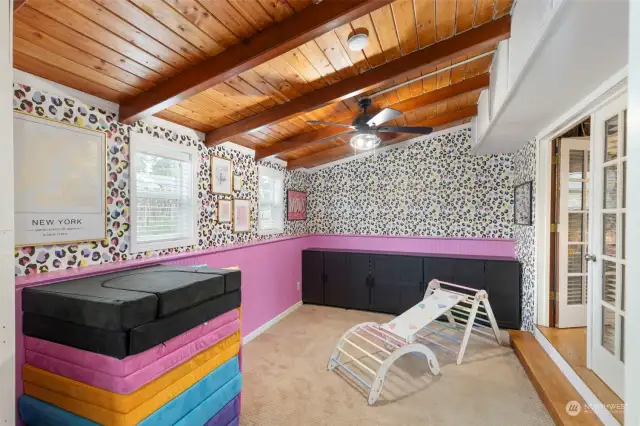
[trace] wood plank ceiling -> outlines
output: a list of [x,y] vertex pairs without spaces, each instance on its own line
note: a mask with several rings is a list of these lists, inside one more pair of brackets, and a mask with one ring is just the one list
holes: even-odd
[[[123,104],[185,70],[243,43],[270,28],[277,30],[283,22],[308,8],[318,7],[312,0],[27,0],[14,14],[14,67],[103,98]],[[392,3],[374,0],[383,6],[168,107],[154,115],[205,132],[210,132],[259,114],[345,80],[352,79],[420,50],[509,15],[513,0],[396,0]],[[405,114],[389,123],[393,125],[412,125],[428,123],[441,128],[468,121],[474,115],[480,88],[450,97],[421,104],[421,96],[488,72],[493,56],[489,55],[440,72],[373,98],[373,110],[404,103],[417,97],[413,105],[402,110]],[[340,100],[228,138],[237,143],[258,150],[308,135],[311,140],[324,131],[323,126],[307,124],[307,120],[349,121],[360,112],[354,96]],[[351,154],[346,138],[319,144],[299,144],[293,149],[275,149],[281,159],[289,160],[291,168],[319,165]],[[495,49],[497,43],[490,43],[401,77],[388,80],[367,93],[374,93]],[[347,48],[347,38],[354,32],[368,32],[369,42],[363,51],[353,52]],[[394,143],[405,138],[394,135],[384,143]]]

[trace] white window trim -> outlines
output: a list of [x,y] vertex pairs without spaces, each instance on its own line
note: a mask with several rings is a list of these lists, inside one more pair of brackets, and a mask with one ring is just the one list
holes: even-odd
[[260,212],[260,196],[258,192],[258,235],[269,235],[280,234],[284,232],[285,211],[284,202],[284,195],[285,191],[284,186],[284,179],[285,177],[284,172],[265,166],[259,164],[258,169],[258,185],[257,190],[260,191],[260,180],[261,176],[265,175],[275,179],[280,179],[282,183],[281,190],[282,190],[281,199],[281,220],[279,223],[279,227],[272,229],[268,229],[266,230],[262,229],[262,222]]
[[[189,147],[181,144],[169,142],[152,136],[131,131],[130,135],[130,161],[129,168],[130,208],[130,253],[136,253],[195,245],[197,241],[197,171],[199,167],[198,150],[194,147]],[[192,198],[191,235],[186,238],[165,239],[161,241],[138,243],[136,222],[137,214],[137,183],[135,178],[136,172],[134,157],[139,152],[148,153],[171,158],[175,158],[181,154],[191,155],[192,161]]]

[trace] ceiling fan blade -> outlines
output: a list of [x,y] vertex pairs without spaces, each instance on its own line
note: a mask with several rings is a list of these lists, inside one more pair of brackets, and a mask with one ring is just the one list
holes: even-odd
[[357,133],[357,131],[351,131],[349,132],[341,133],[336,135],[318,140],[313,142],[314,144],[326,142],[340,137],[351,135]]
[[433,129],[432,127],[427,127],[413,126],[415,127],[407,126],[384,126],[375,130],[381,132],[403,133],[414,134],[420,134],[424,135],[432,133]]
[[402,115],[403,113],[397,110],[390,108],[385,108],[369,120],[367,123],[370,126],[378,126],[383,123],[387,122],[393,119]]
[[310,120],[306,122],[310,124],[324,125],[328,125],[335,126],[345,127],[353,129],[354,128],[353,126],[341,123],[336,123],[321,121],[314,120]]

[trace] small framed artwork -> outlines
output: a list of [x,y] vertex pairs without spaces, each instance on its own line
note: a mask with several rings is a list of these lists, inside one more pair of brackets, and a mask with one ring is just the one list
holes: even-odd
[[211,156],[211,193],[231,195],[232,191],[232,179],[233,175],[232,170],[232,164],[231,160],[215,156]]
[[248,232],[250,231],[250,201],[245,199],[237,199],[233,201],[233,232],[237,233]]
[[241,191],[244,182],[242,176],[240,175],[234,174],[233,179],[233,190],[236,191]]
[[293,190],[287,190],[287,220],[291,221],[298,220],[306,220],[307,198],[307,193]]
[[525,225],[529,226],[532,225],[532,181],[530,181],[514,187],[514,221],[516,225]]
[[232,220],[232,200],[218,200],[217,218],[219,223],[230,223]]

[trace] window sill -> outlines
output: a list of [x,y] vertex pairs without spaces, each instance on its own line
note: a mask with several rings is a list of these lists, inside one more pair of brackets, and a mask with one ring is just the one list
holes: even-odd
[[274,230],[276,229],[272,230],[258,230],[257,234],[260,236],[263,236],[280,234],[284,233],[284,230],[282,229]]

